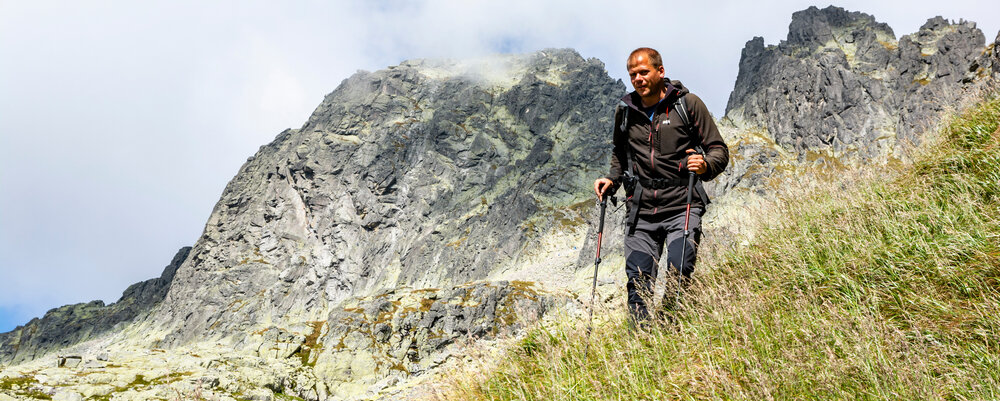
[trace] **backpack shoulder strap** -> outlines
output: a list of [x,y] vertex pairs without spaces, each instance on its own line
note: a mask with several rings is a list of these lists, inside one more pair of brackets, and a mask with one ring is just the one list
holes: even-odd
[[694,148],[704,155],[704,150],[702,146],[702,139],[697,128],[692,124],[691,117],[688,112],[688,108],[686,103],[685,96],[679,96],[674,102],[673,106],[680,118],[683,125],[690,135],[694,136],[698,142]]
[[[615,117],[616,121],[615,122],[617,129],[625,136],[626,144],[627,145],[627,124],[629,109],[628,105],[624,101],[620,101],[616,108]],[[627,167],[626,174],[634,175],[633,157],[634,157],[631,147],[626,145],[627,157]]]
[[[685,96],[679,96],[674,103],[674,107],[678,114],[685,128],[692,136],[696,137],[697,143],[695,148],[699,154],[706,154],[702,146],[702,140],[697,129],[692,124],[686,103]],[[702,182],[699,179],[695,187],[696,191],[706,207],[711,203],[711,201],[705,190]]]
[[630,107],[623,101],[620,101],[617,107],[615,115],[615,123],[618,130],[624,136],[626,152],[627,152],[626,159],[627,168],[623,174],[623,181],[627,198],[625,202],[629,204],[628,215],[626,222],[627,230],[627,235],[633,235],[635,230],[636,224],[643,188],[635,173],[634,160],[635,155],[628,142],[628,116]]
[[685,127],[690,132],[695,132],[692,125],[685,100],[685,96],[678,96],[673,105],[682,122]]

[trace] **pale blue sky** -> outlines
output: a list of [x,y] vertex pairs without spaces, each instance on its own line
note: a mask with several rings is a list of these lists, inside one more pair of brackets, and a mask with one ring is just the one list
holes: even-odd
[[[805,1],[662,2],[654,6],[591,0],[477,2],[457,1],[298,1],[0,1],[0,333],[58,306],[97,299],[113,303],[129,284],[157,276],[179,247],[194,244],[225,185],[250,155],[285,128],[300,126],[323,97],[357,69],[377,70],[410,58],[465,57],[494,52],[529,52],[548,47],[571,47],[605,62],[614,77],[624,79],[624,57],[635,46],[653,46],[663,51],[668,74],[699,93],[718,117],[722,113],[733,84],[742,46],[755,35],[772,45],[785,38],[793,11],[830,4]],[[990,42],[1000,27],[1000,8],[995,1],[908,1],[876,2],[851,0],[836,5],[871,14],[892,27],[897,36],[912,33],[931,16],[977,21]]]

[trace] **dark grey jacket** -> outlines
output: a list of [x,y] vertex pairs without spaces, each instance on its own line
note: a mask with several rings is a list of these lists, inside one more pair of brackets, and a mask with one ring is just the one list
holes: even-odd
[[[700,144],[706,153],[707,172],[698,177],[703,181],[708,181],[719,175],[727,166],[729,159],[728,148],[703,101],[683,87],[680,81],[668,81],[666,97],[658,105],[651,121],[641,110],[641,99],[634,91],[621,99],[624,104],[616,113],[613,140],[614,146],[608,178],[615,183],[614,190],[621,184],[628,166],[627,158],[632,157],[634,172],[641,180],[666,179],[686,182],[688,174],[683,163],[688,155],[684,152]],[[670,187],[655,189],[647,187],[642,193],[639,214],[644,215],[681,212],[686,208],[686,186],[679,185]],[[688,132],[673,106],[678,96],[684,96],[690,119],[696,132]],[[692,207],[704,207],[706,202],[694,194]]]

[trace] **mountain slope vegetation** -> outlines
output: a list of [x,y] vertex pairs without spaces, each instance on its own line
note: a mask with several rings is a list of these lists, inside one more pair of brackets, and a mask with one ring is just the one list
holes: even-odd
[[702,263],[697,278],[677,308],[665,312],[659,322],[646,330],[630,330],[623,307],[604,312],[589,339],[589,354],[583,354],[588,340],[584,321],[542,325],[517,342],[501,362],[492,367],[484,365],[453,380],[447,399],[645,399],[1000,399],[1000,171],[1000,99],[992,98],[951,119],[912,164],[878,167],[820,189],[776,195],[778,206],[759,214],[761,227],[755,237],[732,249],[719,249]]

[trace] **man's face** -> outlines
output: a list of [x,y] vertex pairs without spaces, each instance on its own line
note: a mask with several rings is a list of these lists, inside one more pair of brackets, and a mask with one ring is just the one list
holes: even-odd
[[637,94],[644,98],[652,96],[659,96],[662,88],[665,75],[663,66],[657,67],[652,66],[647,55],[643,53],[638,53],[629,60],[628,72],[630,77],[631,82]]

